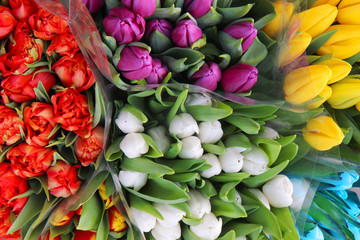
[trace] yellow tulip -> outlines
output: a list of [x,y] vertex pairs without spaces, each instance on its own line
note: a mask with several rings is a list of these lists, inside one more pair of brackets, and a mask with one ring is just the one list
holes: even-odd
[[340,145],[344,137],[342,130],[340,128],[331,117],[325,116],[318,116],[308,121],[306,127],[302,129],[303,136],[307,143],[317,150],[322,151],[328,150],[335,146]]
[[319,55],[333,54],[335,58],[344,59],[348,58],[360,52],[360,25],[333,25],[328,28],[328,30],[338,30],[316,53]]
[[328,82],[328,84],[331,84],[336,82],[344,78],[351,72],[352,66],[347,62],[337,58],[331,58],[324,61],[315,64],[320,65],[324,65],[328,66],[331,70],[332,71],[332,75]]
[[292,24],[296,24],[300,22],[298,31],[308,33],[313,38],[314,38],[326,31],[335,20],[338,11],[336,7],[328,4],[324,4],[318,6],[299,13],[294,15],[292,22]]
[[351,107],[360,102],[360,79],[358,79],[346,78],[330,86],[332,89],[332,96],[328,99],[328,103],[330,104],[332,108],[339,109],[345,109]]
[[299,68],[292,71],[285,77],[284,84],[285,99],[290,102],[297,104],[301,104],[306,102],[316,97],[323,91],[327,84],[329,78],[331,78],[331,72],[330,68],[325,65],[311,65],[311,66]]
[[305,52],[306,48],[310,45],[312,38],[310,35],[304,32],[303,32],[295,34],[291,37],[289,41],[287,46],[281,49],[279,55],[279,64],[280,66],[284,66],[290,63],[296,59],[302,54]]
[[355,106],[358,111],[360,111],[360,102],[355,105]]
[[338,11],[337,20],[340,24],[356,24],[360,25],[360,20],[359,16],[360,10],[360,1],[358,0],[342,0],[339,5],[338,7]]
[[340,1],[341,0],[319,0],[315,2],[311,7],[315,7],[323,4],[329,4],[333,6],[337,6]]
[[273,20],[264,26],[261,30],[265,32],[269,37],[273,38],[280,32],[285,28],[290,21],[291,17],[292,16],[294,7],[292,3],[286,2],[286,3],[281,0],[279,1],[273,3],[273,4],[275,8],[277,15]]
[[315,109],[321,106],[321,104],[322,104],[330,98],[332,94],[332,90],[331,87],[327,86],[325,86],[325,88],[319,93],[319,97],[322,98],[318,100],[313,102],[306,105],[308,109]]

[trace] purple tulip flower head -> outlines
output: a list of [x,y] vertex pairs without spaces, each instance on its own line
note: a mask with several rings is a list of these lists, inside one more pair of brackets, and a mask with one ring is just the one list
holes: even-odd
[[222,75],[221,83],[223,87],[226,92],[239,93],[241,93],[249,91],[257,81],[257,76],[258,72],[257,68],[251,65],[247,64],[237,64],[225,70]]
[[176,27],[172,32],[172,39],[175,44],[179,47],[181,47],[185,48],[190,47],[197,41],[203,37],[203,35],[202,31],[193,20],[187,19],[179,21],[176,25]]
[[144,79],[150,84],[156,84],[160,83],[165,79],[169,72],[169,71],[166,65],[163,64],[159,59],[155,58],[153,58],[153,65],[152,70],[149,76]]
[[143,79],[147,77],[151,74],[152,68],[152,59],[147,49],[137,46],[127,46],[122,49],[120,55],[120,59],[117,66],[123,76],[130,80],[139,80]]
[[98,11],[103,5],[105,1],[106,0],[82,0],[82,1],[89,11],[90,13],[94,13]]
[[115,7],[117,8],[110,9],[108,16],[104,18],[103,24],[105,29],[106,34],[115,38],[115,39],[119,45],[125,44],[131,42],[140,40],[144,34],[145,30],[145,22],[144,18],[139,15],[136,15],[127,8],[119,7]]
[[213,2],[213,0],[185,0],[184,5],[184,7],[188,13],[189,12],[194,18],[199,18],[206,14],[210,9]]
[[146,39],[149,40],[152,33],[157,30],[168,38],[171,39],[171,35],[173,27],[173,24],[167,20],[165,19],[153,19],[149,21],[146,26],[145,35]]
[[215,91],[217,87],[217,83],[221,80],[221,71],[218,65],[219,64],[217,64],[213,62],[208,62],[210,63],[204,63],[199,70],[194,73],[190,78],[194,83],[196,85],[207,89],[211,91]]
[[132,10],[134,13],[139,15],[143,17],[148,17],[152,15],[155,11],[156,7],[156,0],[122,0],[123,5]]

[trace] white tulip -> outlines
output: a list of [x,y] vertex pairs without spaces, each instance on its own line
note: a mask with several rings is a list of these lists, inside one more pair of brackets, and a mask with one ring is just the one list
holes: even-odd
[[170,148],[171,144],[171,140],[169,136],[167,134],[168,131],[167,130],[164,126],[157,126],[159,127],[154,127],[148,130],[147,132],[149,135],[155,142],[163,154],[167,153],[167,152]]
[[223,135],[223,131],[220,122],[216,120],[212,121],[209,121],[203,122],[199,124],[199,132],[198,136],[202,143],[215,143],[220,140]]
[[206,214],[207,214],[211,212],[211,205],[210,200],[206,197],[198,190],[193,189],[191,190],[190,190],[188,194],[189,194],[190,198],[187,202],[187,203],[191,210],[191,217],[194,218],[199,219],[203,217],[205,213]]
[[200,224],[190,226],[190,231],[203,240],[213,240],[217,238],[220,234],[222,229],[222,220],[220,217],[218,220],[214,214],[210,212],[210,213],[204,215]]
[[188,96],[185,102],[186,107],[187,106],[199,105],[210,106],[212,105],[212,101],[210,97],[199,93],[195,93],[188,95]]
[[130,158],[141,157],[141,155],[147,153],[149,149],[149,146],[143,137],[140,133],[128,133],[123,139],[120,144],[120,148],[127,157]]
[[279,136],[278,132],[273,129],[269,127],[265,126],[265,130],[264,132],[257,135],[259,137],[267,138],[271,139],[275,139],[279,138]]
[[269,169],[267,166],[269,163],[269,158],[265,152],[260,148],[254,145],[252,145],[252,149],[248,152],[244,153],[244,162],[243,166],[242,171],[250,173],[252,175],[258,175],[265,172]]
[[226,149],[225,153],[219,156],[220,163],[223,171],[227,173],[234,173],[238,172],[242,169],[243,165],[243,160],[244,156],[242,155],[237,147],[229,147],[231,148],[226,148]]
[[140,189],[146,184],[148,176],[148,174],[144,173],[126,170],[120,170],[119,175],[119,179],[122,185],[126,187],[133,187],[136,191]]
[[300,211],[305,200],[305,199],[310,187],[310,182],[304,178],[292,177],[290,179],[293,185],[293,189],[294,189],[292,196],[293,202],[290,207],[294,210],[296,211]]
[[238,191],[235,190],[235,194],[236,196],[235,201],[239,203],[240,204],[242,204],[242,200],[241,196]]
[[175,134],[178,138],[184,138],[192,135],[195,133],[199,133],[199,128],[197,123],[193,117],[190,114],[186,113],[181,113],[183,114],[176,115],[170,123],[169,126],[169,131],[171,134]]
[[201,159],[205,159],[207,164],[211,165],[211,168],[205,170],[200,172],[200,175],[205,178],[209,178],[216,175],[220,174],[222,169],[221,166],[220,162],[217,156],[213,154],[209,153],[202,155]]
[[194,136],[190,136],[185,138],[184,138],[181,140],[182,144],[181,149],[179,155],[180,158],[187,159],[193,158],[194,159],[198,159],[202,156],[204,151],[201,145],[201,143],[200,139]]
[[241,236],[243,237],[238,237],[234,239],[236,240],[246,240],[246,236]]
[[175,240],[181,237],[181,230],[180,225],[178,222],[176,225],[170,226],[165,226],[161,224],[158,222],[157,224],[156,222],[155,228],[152,229],[151,233],[153,237],[157,240]]
[[186,213],[168,204],[156,203],[153,204],[153,205],[159,212],[162,216],[163,216],[164,220],[158,219],[158,221],[161,225],[166,226],[174,226],[179,223],[179,222],[183,217]]
[[262,188],[263,192],[265,196],[268,200],[271,206],[279,208],[286,207],[290,206],[291,205],[293,201],[292,197],[293,191],[293,187],[292,183],[289,178],[285,175],[281,174],[279,174],[264,184]]
[[137,118],[129,112],[127,111],[122,110],[119,114],[117,120],[116,118],[115,122],[119,128],[122,132],[126,133],[143,132],[144,130],[143,123]]
[[133,207],[130,207],[131,213],[134,218],[136,226],[143,232],[148,232],[154,228],[156,224],[156,217],[148,213],[137,209]]
[[254,189],[249,188],[251,189],[247,189],[251,192],[261,201],[264,206],[270,210],[270,206],[268,200],[263,193],[263,192],[258,189],[252,188]]

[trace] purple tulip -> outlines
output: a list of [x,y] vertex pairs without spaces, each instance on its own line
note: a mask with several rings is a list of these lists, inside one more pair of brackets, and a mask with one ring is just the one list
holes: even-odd
[[202,38],[203,36],[202,30],[199,28],[195,22],[189,19],[185,20],[182,20],[177,23],[175,28],[172,33],[172,39],[175,44],[176,45],[180,47],[185,47],[183,48],[191,47],[193,44],[195,42]]
[[242,45],[242,49],[243,53],[246,52],[253,42],[256,37],[257,33],[257,29],[255,27],[254,29],[254,24],[250,22],[236,22],[232,24],[231,25],[224,28],[223,31],[224,32],[228,34],[235,39],[243,39]]
[[153,19],[149,21],[146,26],[145,35],[146,39],[149,40],[152,33],[157,30],[164,35],[170,39],[171,39],[171,35],[173,27],[173,24],[167,20],[163,19]]
[[105,30],[106,34],[111,36],[115,38],[115,39],[119,45],[124,44],[131,42],[140,40],[144,34],[145,28],[145,22],[144,18],[139,15],[136,15],[127,8],[117,7],[109,10],[109,16],[105,17],[103,23]]
[[213,0],[185,0],[184,4],[184,8],[195,18],[199,18],[206,14],[210,9],[213,2]]
[[205,88],[211,91],[215,91],[217,87],[217,83],[221,80],[221,71],[218,65],[219,64],[217,64],[213,62],[208,62],[210,63],[204,63],[198,71],[193,74],[189,79],[193,80],[195,85]]
[[137,46],[127,46],[121,51],[120,55],[120,59],[117,65],[118,68],[121,72],[123,76],[130,80],[139,80],[143,79],[147,77],[151,74],[152,68],[152,59],[147,49],[142,48]]
[[143,17],[148,17],[152,15],[155,11],[156,7],[156,0],[122,0],[123,5],[132,10],[134,13],[139,15]]
[[223,72],[221,83],[223,87],[226,92],[239,93],[241,93],[249,91],[257,81],[257,76],[258,72],[257,68],[251,65],[247,64],[236,64]]
[[106,0],[82,0],[82,1],[89,11],[90,13],[94,13],[98,11],[103,5],[105,1]]
[[165,79],[169,72],[167,66],[162,63],[159,59],[153,58],[152,63],[153,65],[152,70],[149,76],[144,79],[150,84],[156,84],[160,83]]

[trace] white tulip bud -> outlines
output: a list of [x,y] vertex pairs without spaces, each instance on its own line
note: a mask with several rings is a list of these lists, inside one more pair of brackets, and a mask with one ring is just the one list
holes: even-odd
[[198,136],[202,143],[215,143],[220,140],[223,135],[223,131],[220,122],[216,120],[212,121],[209,121],[203,122],[199,124],[199,132]]
[[120,144],[120,148],[127,157],[130,158],[141,157],[141,155],[147,153],[149,149],[149,146],[143,137],[140,133],[128,133],[123,139]]
[[195,133],[199,133],[199,128],[197,123],[193,117],[190,114],[186,113],[181,113],[183,114],[176,115],[170,123],[169,127],[169,131],[171,134],[175,134],[178,138],[184,138],[192,135]]
[[278,132],[273,129],[269,127],[265,126],[265,130],[264,132],[257,135],[259,137],[267,138],[271,139],[275,139],[279,138],[279,136]]
[[244,162],[242,170],[251,174],[252,175],[258,175],[265,172],[269,169],[267,166],[269,163],[269,158],[265,152],[260,148],[254,145],[252,145],[252,149],[248,152],[244,153]]
[[122,132],[126,133],[143,132],[144,130],[143,123],[137,118],[129,112],[127,111],[122,110],[119,114],[117,120],[116,118],[115,122],[119,128]]
[[202,156],[204,151],[201,145],[201,143],[200,139],[194,136],[191,136],[181,139],[182,145],[179,155],[180,158],[187,159],[193,158],[194,159],[198,159]]
[[171,144],[171,140],[169,136],[167,134],[168,131],[167,130],[164,126],[157,126],[159,127],[154,127],[148,130],[148,132],[147,132],[149,135],[155,142],[163,154],[167,153],[167,152],[170,148]]
[[211,212],[211,207],[210,200],[203,195],[199,190],[193,190],[190,190],[188,194],[189,194],[190,198],[187,202],[191,210],[191,217],[194,218],[199,219],[203,217],[203,215]]
[[265,196],[268,200],[271,206],[279,208],[286,207],[290,206],[291,205],[293,201],[292,197],[293,191],[293,187],[292,183],[289,178],[285,175],[281,174],[279,174],[264,184],[262,188],[263,192]]
[[174,226],[179,223],[179,222],[183,217],[186,213],[168,204],[156,203],[153,204],[153,205],[160,213],[163,216],[164,220],[158,219],[158,221],[161,225],[166,226]]
[[238,191],[235,190],[235,194],[236,196],[235,201],[239,203],[240,204],[242,204],[242,200],[241,196]]
[[200,173],[201,176],[205,178],[209,178],[216,175],[220,174],[222,169],[221,166],[220,162],[217,156],[213,154],[209,153],[202,155],[201,159],[205,159],[207,164],[211,165],[211,168],[205,170],[201,172]]
[[185,102],[185,106],[201,105],[208,106],[212,106],[212,101],[210,97],[199,93],[192,93],[194,94],[189,94]]
[[222,220],[220,217],[218,220],[214,214],[210,212],[210,213],[204,215],[200,224],[190,226],[190,231],[200,238],[204,240],[212,240],[216,239],[220,235],[222,228]]
[[144,173],[126,170],[120,170],[119,175],[119,179],[122,185],[126,187],[133,187],[136,191],[140,189],[146,184],[148,176],[148,174]]
[[178,222],[176,225],[170,226],[165,226],[161,224],[158,222],[157,224],[156,222],[155,228],[152,229],[151,233],[153,237],[157,240],[176,240],[181,237],[181,230],[180,225]]
[[243,160],[244,156],[240,153],[238,148],[236,147],[229,147],[231,148],[226,148],[226,149],[225,153],[219,156],[220,163],[223,171],[227,173],[235,173],[240,171],[243,166]]
[[263,203],[263,205],[270,210],[270,206],[268,201],[264,194],[263,193],[263,192],[258,189],[252,188],[253,189],[249,188],[251,189],[247,189],[251,192]]
[[135,222],[136,226],[143,232],[148,232],[154,228],[156,224],[156,217],[148,213],[137,209],[133,207],[130,207],[131,213],[133,215]]
[[310,187],[310,182],[304,178],[292,177],[290,179],[293,185],[293,189],[294,189],[292,196],[293,202],[290,207],[294,210],[296,211],[300,211],[305,200],[305,198],[307,194]]

